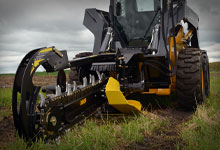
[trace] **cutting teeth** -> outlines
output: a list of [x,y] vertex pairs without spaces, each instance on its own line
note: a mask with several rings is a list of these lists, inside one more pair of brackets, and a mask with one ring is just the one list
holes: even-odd
[[87,78],[88,77],[84,77],[83,80],[83,87],[86,87],[88,83]]
[[105,77],[105,74],[103,72],[100,76],[99,82],[100,84]]
[[89,74],[89,84],[93,83],[92,82],[92,78],[91,80],[92,76],[93,75]]
[[70,95],[71,95],[72,91],[72,86],[73,85],[69,84],[67,86],[67,94]]
[[56,88],[56,96],[60,96],[61,94],[61,89],[59,85],[57,85]]
[[104,74],[103,72],[101,75],[101,80],[103,80],[105,75]]
[[101,80],[101,75],[99,71],[96,71],[96,72],[98,76],[99,80]]
[[68,93],[68,87],[69,83],[67,81],[66,84],[66,91],[64,92]]
[[40,102],[40,107],[44,107],[43,106],[45,103],[45,99],[42,93],[39,93],[41,101]]
[[91,77],[91,84],[94,85],[95,85],[95,76],[93,74]]
[[73,81],[73,90],[71,91],[76,91],[77,89],[77,85],[76,81]]

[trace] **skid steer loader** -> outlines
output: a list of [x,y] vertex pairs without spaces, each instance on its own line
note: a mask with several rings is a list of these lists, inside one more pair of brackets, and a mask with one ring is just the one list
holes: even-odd
[[[189,109],[196,108],[197,104],[202,103],[209,94],[210,88],[209,63],[207,52],[200,49],[198,38],[199,20],[198,16],[187,4],[186,0],[110,0],[109,12],[96,9],[86,9],[83,23],[94,35],[95,39],[93,53],[80,53],[72,60],[68,60],[67,51],[65,50],[60,51],[54,47],[44,47],[30,51],[22,60],[16,72],[13,89],[12,106],[14,122],[17,132],[27,140],[33,140],[43,137],[47,139],[53,139],[58,137],[65,131],[84,118],[92,115],[101,107],[105,107],[108,112],[108,106],[119,113],[128,114],[141,113],[142,105],[138,100],[127,100],[128,96],[134,93],[143,94],[152,94],[160,96],[167,96],[176,91],[179,104],[183,107]],[[33,81],[33,77],[36,71],[39,66],[43,66],[47,72],[58,72],[56,85],[50,85],[43,87],[34,85]],[[70,68],[69,78],[68,82],[64,69]]]

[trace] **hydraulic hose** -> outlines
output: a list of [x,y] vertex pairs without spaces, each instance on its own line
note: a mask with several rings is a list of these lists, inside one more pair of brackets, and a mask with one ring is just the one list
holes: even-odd
[[[159,62],[154,61],[152,60],[146,61],[145,65],[151,66],[153,68],[157,70],[162,73],[162,74],[167,76],[170,77],[174,76],[176,74],[177,66],[177,51],[175,35],[175,26],[174,22],[173,5],[173,0],[171,0],[169,8],[168,18],[169,20],[169,15],[171,15],[172,25],[172,34],[174,42],[174,53],[175,61],[173,62],[175,62],[174,66],[170,59],[169,49],[168,51],[167,46],[167,44],[166,39],[167,35],[165,35],[164,26],[165,15],[165,11],[166,5],[165,0],[163,2],[162,20],[162,35],[165,47],[166,53],[167,53],[167,57],[170,67],[171,65],[171,70],[168,68],[163,64]],[[151,63],[153,63],[159,65],[165,70],[169,72],[168,73],[161,70],[161,69]],[[169,43],[170,45],[170,42]]]
[[[171,61],[170,60],[170,54],[168,49],[167,48],[167,44],[166,39],[167,35],[165,35],[165,29],[164,25],[165,15],[165,9],[167,4],[165,2],[167,1],[163,0],[162,7],[163,7],[162,14],[162,36],[165,48],[167,54],[167,58],[170,66],[171,66],[171,71],[168,72],[171,73],[173,69],[173,65]],[[168,18],[169,20],[169,15]]]

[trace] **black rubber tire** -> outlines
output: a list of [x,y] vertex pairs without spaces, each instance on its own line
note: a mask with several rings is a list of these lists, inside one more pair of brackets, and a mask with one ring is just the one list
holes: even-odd
[[177,64],[178,64],[176,76],[177,77],[176,82],[176,89],[178,101],[180,105],[186,109],[196,109],[197,105],[201,103],[205,100],[206,96],[205,94],[204,79],[202,79],[202,75],[204,75],[202,52],[199,48],[189,48],[181,50],[178,56]]
[[203,50],[202,53],[203,64],[204,68],[203,66],[204,74],[204,80],[205,84],[204,82],[205,88],[205,93],[207,97],[209,96],[210,92],[210,78],[209,63],[209,59],[206,51]]
[[[81,69],[83,68],[71,67],[70,70],[69,74],[69,78],[68,83],[72,84],[74,82],[72,81],[81,82],[82,79],[81,78],[86,76],[83,74],[86,74],[84,70]],[[75,56],[76,57],[72,59],[78,58],[81,58],[93,55],[93,53],[89,52],[83,52],[85,53],[80,53]],[[90,67],[89,68],[90,70]]]

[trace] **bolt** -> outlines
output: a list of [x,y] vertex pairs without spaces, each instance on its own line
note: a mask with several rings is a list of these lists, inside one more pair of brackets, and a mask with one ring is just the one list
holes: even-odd
[[126,58],[124,57],[119,57],[118,60],[124,60]]

